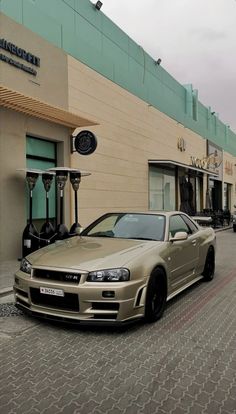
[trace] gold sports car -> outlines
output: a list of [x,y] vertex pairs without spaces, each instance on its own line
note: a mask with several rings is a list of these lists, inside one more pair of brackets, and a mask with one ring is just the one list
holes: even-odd
[[123,324],[143,317],[147,322],[156,322],[162,315],[167,301],[200,279],[207,281],[213,280],[215,265],[215,233],[211,227],[201,227],[185,213],[176,212],[151,212],[145,213],[129,212],[107,213],[83,230],[81,234],[50,245],[33,253],[22,259],[20,270],[15,275],[14,291],[16,306],[22,310],[36,316],[71,322],[101,324]]

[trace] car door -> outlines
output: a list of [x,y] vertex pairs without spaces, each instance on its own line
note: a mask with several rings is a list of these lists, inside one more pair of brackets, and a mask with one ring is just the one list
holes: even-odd
[[188,223],[188,217],[180,214],[176,214],[171,216],[169,222],[169,234],[172,238],[177,232],[182,231],[186,232],[188,234],[188,238],[182,241],[170,242],[168,262],[169,263],[170,277],[169,285],[172,292],[179,289],[190,281],[190,280],[195,278],[195,274],[199,259],[199,244],[197,234],[198,230],[191,221]]

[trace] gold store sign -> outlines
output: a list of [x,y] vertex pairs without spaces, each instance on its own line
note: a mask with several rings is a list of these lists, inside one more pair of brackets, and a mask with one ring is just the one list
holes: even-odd
[[213,152],[215,153],[210,154],[207,156],[202,158],[202,159],[195,157],[192,156],[190,157],[191,161],[191,165],[199,168],[216,170],[221,164],[222,162],[222,156],[216,151]]
[[182,152],[184,152],[186,149],[186,141],[183,139],[185,138],[179,137],[177,141],[177,148]]

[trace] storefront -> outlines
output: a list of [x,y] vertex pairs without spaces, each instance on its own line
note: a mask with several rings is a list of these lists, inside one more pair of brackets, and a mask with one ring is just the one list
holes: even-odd
[[[67,83],[68,75],[66,54],[46,41],[4,15],[0,15],[1,37],[1,60],[0,65],[1,75],[0,98],[1,109],[0,116],[0,186],[1,190],[0,205],[1,232],[0,243],[0,261],[21,258],[22,233],[29,217],[28,204],[28,192],[23,169],[30,168],[45,170],[51,167],[70,165],[70,136],[76,128],[94,125],[95,123],[82,114],[70,111],[68,105],[68,92]],[[39,178],[34,191],[33,206],[33,219],[39,230],[45,218],[45,195],[41,178]],[[58,217],[56,192],[54,183],[50,192],[50,218],[55,224]],[[70,192],[69,187],[66,191],[65,204],[65,221],[70,222]],[[55,71],[55,65],[61,69]]]
[[[193,100],[194,91],[183,87],[149,57],[144,65],[144,52],[122,32],[117,28],[104,34],[99,24],[97,39],[111,37],[112,47],[104,41],[102,50],[94,45],[94,22],[98,14],[89,1],[83,3],[85,19],[81,10],[80,39],[76,39],[77,25],[68,40],[68,30],[58,31],[57,20],[69,25],[70,19],[57,14],[56,8],[53,17],[48,16],[47,30],[40,26],[40,33],[33,32],[38,26],[32,23],[42,11],[37,8],[39,4],[25,4],[21,11],[23,17],[29,8],[32,13],[31,30],[22,23],[15,21],[13,11],[11,17],[0,13],[0,67],[2,75],[0,129],[0,184],[1,188],[0,209],[1,228],[0,245],[1,261],[20,257],[22,232],[29,217],[25,173],[17,170],[29,167],[43,170],[60,166],[88,171],[92,175],[81,180],[79,192],[79,221],[83,227],[99,216],[109,211],[182,210],[194,215],[211,204],[217,209],[226,204],[231,209],[236,200],[235,185],[236,173],[231,165],[235,164],[233,151],[225,154],[225,160],[216,167],[224,169],[221,177],[208,160],[216,148],[207,147],[207,136],[212,134],[210,111],[201,104],[198,115],[198,102]],[[85,157],[73,151],[73,137],[85,129],[94,132],[98,141],[97,149],[93,154]],[[34,190],[33,217],[35,225],[40,229],[45,217],[45,194],[40,177]],[[74,195],[71,185],[67,182],[65,192],[64,222],[69,229],[74,220]],[[50,219],[55,225],[58,221],[58,201],[54,181],[50,193]],[[130,41],[128,49],[119,54],[120,48],[112,37],[117,35],[122,46]],[[64,3],[62,7],[73,17],[74,11]],[[229,135],[224,147],[234,142]],[[81,59],[76,55],[78,51],[85,54]],[[155,107],[156,96],[160,100]],[[87,43],[88,32],[91,42]],[[129,61],[129,69],[124,65]],[[99,14],[100,19],[107,18]],[[11,10],[6,6],[7,13]]]
[[211,171],[191,165],[184,164],[171,160],[149,160],[149,208],[152,210],[180,210],[192,215],[198,214],[200,212],[205,208],[207,203],[205,182],[207,182],[207,178],[213,174],[217,175]]
[[209,176],[208,185],[209,194],[210,198],[210,208],[215,211],[221,210],[223,206],[222,202],[223,186],[223,153],[222,149],[209,141],[207,143],[207,149],[208,163],[210,168],[215,172],[216,176]]
[[235,209],[234,204],[235,204],[234,199],[235,201],[235,190],[234,177],[235,161],[233,156],[232,158],[232,155],[224,153],[223,174],[223,209],[231,211],[233,213]]

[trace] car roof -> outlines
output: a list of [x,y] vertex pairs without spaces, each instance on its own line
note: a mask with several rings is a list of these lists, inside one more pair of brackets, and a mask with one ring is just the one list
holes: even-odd
[[174,214],[183,214],[187,215],[183,212],[179,211],[172,210],[174,211],[161,211],[154,210],[150,211],[111,211],[104,214],[140,214],[155,215],[159,215],[170,216]]

